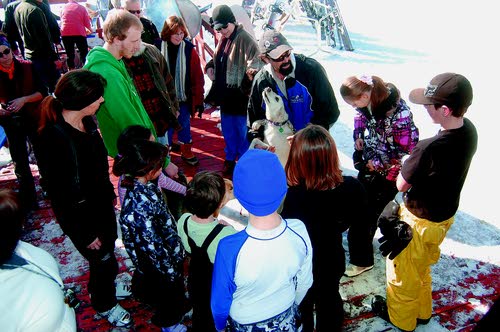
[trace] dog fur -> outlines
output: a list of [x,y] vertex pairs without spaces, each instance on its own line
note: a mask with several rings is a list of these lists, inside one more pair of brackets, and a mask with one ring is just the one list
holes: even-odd
[[283,167],[284,167],[287,161],[290,149],[290,145],[286,137],[292,136],[294,133],[294,127],[288,119],[288,115],[284,107],[283,99],[269,87],[266,87],[262,93],[266,108],[266,119],[255,121],[252,125],[252,130],[256,131],[262,126],[264,126],[264,141],[257,138],[253,139],[250,145],[250,149],[256,148],[261,149],[265,149],[274,152],[278,157]]

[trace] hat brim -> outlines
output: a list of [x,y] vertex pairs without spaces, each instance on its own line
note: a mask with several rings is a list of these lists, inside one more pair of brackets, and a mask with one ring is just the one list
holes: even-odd
[[427,105],[435,104],[433,100],[425,96],[424,93],[425,89],[423,88],[418,88],[413,90],[412,90],[409,95],[409,99],[412,103],[416,104]]
[[215,24],[214,22],[213,28],[217,30],[217,29],[221,29],[222,27],[226,26],[231,22],[216,22]]
[[275,49],[274,49],[270,51],[267,53],[272,59],[276,59],[280,57],[281,55],[287,51],[292,50],[292,47],[288,45],[283,45],[285,44],[277,46]]

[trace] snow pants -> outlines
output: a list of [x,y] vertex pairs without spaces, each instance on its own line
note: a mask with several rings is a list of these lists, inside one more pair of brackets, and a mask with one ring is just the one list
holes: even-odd
[[393,260],[387,258],[386,265],[387,291],[387,303],[389,316],[392,323],[397,327],[404,330],[411,331],[415,329],[417,318],[424,319],[430,318],[432,314],[432,280],[430,267],[438,261],[440,256],[440,245],[454,221],[454,217],[439,223],[416,217],[401,204],[400,213],[400,218],[412,227],[413,237],[408,246]]

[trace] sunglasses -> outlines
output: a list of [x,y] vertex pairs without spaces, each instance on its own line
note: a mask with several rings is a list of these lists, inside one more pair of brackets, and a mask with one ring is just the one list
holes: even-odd
[[287,58],[291,56],[291,52],[292,51],[288,50],[279,57],[275,59],[271,58],[270,59],[274,62],[282,62]]
[[223,29],[226,29],[228,26],[228,24],[226,24],[220,27],[215,29],[218,33],[219,32]]
[[5,50],[0,52],[0,58],[4,58],[2,57],[6,56],[11,53],[11,49],[7,48]]
[[135,14],[140,14],[142,10],[128,10],[130,13]]

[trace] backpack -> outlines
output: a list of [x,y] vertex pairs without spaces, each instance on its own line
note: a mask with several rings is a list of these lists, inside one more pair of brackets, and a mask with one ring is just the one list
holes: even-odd
[[[201,247],[198,247],[194,241],[189,235],[188,230],[188,218],[182,227],[187,236],[188,242],[191,250],[188,279],[188,289],[192,303],[193,309],[192,324],[193,322],[193,331],[197,331],[200,328],[214,325],[211,313],[210,302],[211,290],[213,267],[213,263],[210,261],[207,250],[212,241],[221,231],[225,226],[221,224],[216,225],[206,238]],[[204,331],[202,329],[198,331]]]

